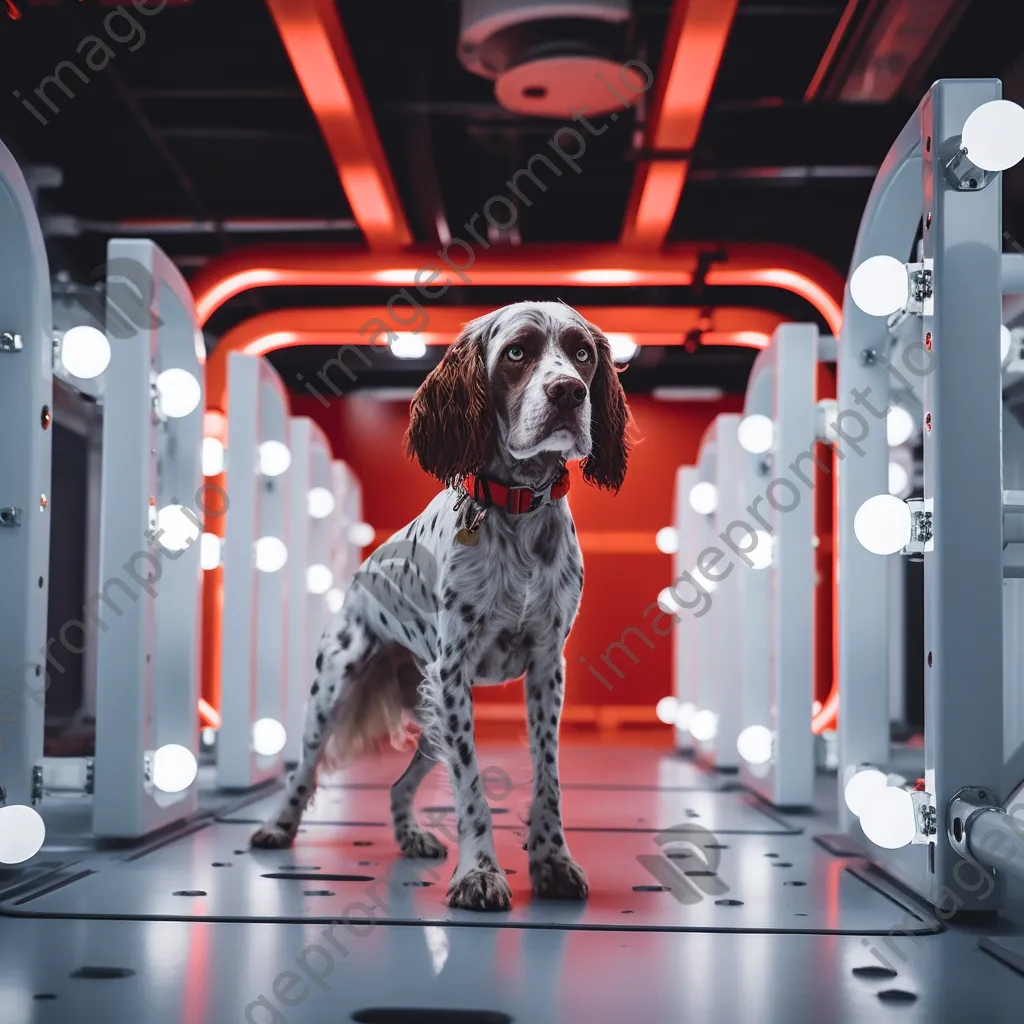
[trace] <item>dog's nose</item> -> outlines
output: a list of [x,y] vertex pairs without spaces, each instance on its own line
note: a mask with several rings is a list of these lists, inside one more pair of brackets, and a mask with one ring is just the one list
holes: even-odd
[[572,410],[581,406],[587,397],[587,388],[578,378],[562,377],[548,383],[544,389],[552,404],[557,408],[564,411]]

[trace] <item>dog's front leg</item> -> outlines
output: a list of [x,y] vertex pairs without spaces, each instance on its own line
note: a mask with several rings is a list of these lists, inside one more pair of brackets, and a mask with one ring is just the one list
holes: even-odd
[[462,656],[449,645],[444,648],[448,653],[428,669],[423,691],[435,741],[450,770],[457,821],[459,854],[457,867],[450,883],[446,899],[448,906],[470,910],[509,910],[511,902],[511,890],[497,860],[492,833],[492,816],[483,791],[474,746],[471,680],[465,669]]
[[559,643],[560,637],[554,639],[550,650],[536,652],[525,679],[530,746],[534,775],[529,836],[527,845],[531,883],[536,897],[556,899],[585,899],[589,893],[585,872],[571,857],[564,835],[561,812],[561,793],[558,772],[558,729],[564,694],[565,664]]

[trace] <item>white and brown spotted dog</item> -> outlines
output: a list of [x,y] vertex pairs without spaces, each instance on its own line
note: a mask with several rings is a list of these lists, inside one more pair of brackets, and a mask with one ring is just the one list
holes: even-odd
[[581,553],[568,504],[566,462],[581,460],[583,480],[617,492],[623,481],[627,462],[627,407],[606,337],[566,304],[524,302],[507,306],[469,323],[412,399],[408,452],[447,488],[365,563],[347,593],[341,613],[321,640],[305,727],[302,759],[275,814],[252,837],[253,846],[273,848],[290,845],[316,786],[316,774],[400,731],[409,717],[423,726],[412,762],[392,788],[391,806],[397,843],[408,857],[445,858],[447,848],[432,834],[416,827],[413,812],[414,793],[437,759],[449,767],[458,825],[459,859],[446,897],[449,906],[478,910],[508,910],[512,893],[495,854],[490,811],[483,792],[474,745],[471,688],[524,676],[534,781],[527,848],[533,890],[538,897],[582,899],[589,893],[585,874],[569,853],[562,826],[557,748],[565,681],[564,644],[578,609],[583,581]]

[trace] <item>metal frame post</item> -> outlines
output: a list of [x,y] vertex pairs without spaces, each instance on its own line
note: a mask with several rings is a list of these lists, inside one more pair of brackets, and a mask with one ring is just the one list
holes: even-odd
[[260,444],[273,439],[288,446],[288,401],[282,381],[264,359],[232,353],[227,366],[231,400],[227,425],[226,478],[229,503],[223,549],[222,698],[217,753],[217,785],[227,789],[246,789],[282,773],[285,748],[273,755],[257,755],[253,745],[253,726],[260,719],[271,719],[284,726],[285,716],[287,574],[283,568],[275,572],[262,572],[256,569],[256,542],[262,537],[273,536],[287,543],[287,491],[291,469],[276,477],[264,477],[260,472]]
[[[198,753],[196,708],[199,688],[201,566],[199,560],[202,507],[208,500],[201,489],[202,395],[194,411],[181,418],[159,418],[154,403],[156,375],[172,367],[187,370],[203,388],[205,349],[188,286],[173,263],[154,242],[143,239],[115,239],[108,242],[107,333],[112,338],[110,363],[104,374],[104,398],[99,579],[94,580],[93,610],[97,621],[97,722],[94,779],[93,832],[102,837],[137,838],[197,811],[197,785],[172,795],[155,789],[151,775],[153,751],[169,743]],[[159,508],[180,504],[194,516],[195,538],[181,551],[161,546],[156,519]],[[115,279],[139,275],[131,284],[150,290],[143,313],[149,323],[136,323],[119,308]]]
[[928,361],[908,370],[924,377],[924,496],[933,513],[933,546],[924,553],[926,682],[925,723],[925,788],[934,797],[937,819],[927,878],[928,897],[938,908],[952,895],[958,910],[997,910],[1002,898],[1002,877],[993,879],[994,891],[982,886],[970,889],[958,880],[962,858],[949,842],[947,817],[950,800],[965,785],[1000,794],[1003,773],[1002,556],[1003,513],[999,339],[1002,303],[1001,272],[1002,228],[1001,177],[980,189],[960,191],[945,179],[942,162],[949,140],[960,135],[966,118],[981,104],[1001,97],[1001,85],[994,80],[936,82],[921,104],[919,117],[925,223],[924,260],[933,260],[934,302],[923,318],[922,330],[931,336],[931,350],[917,353]]
[[45,247],[30,191],[12,154],[0,144],[0,318],[0,508],[0,678],[0,803],[31,805],[38,799],[33,774],[43,755],[45,693],[51,683],[45,656],[48,599],[50,514],[44,499],[50,488],[53,338],[49,267]]
[[[674,526],[677,532],[677,548],[672,557],[674,581],[695,566],[698,549],[696,543],[697,517],[689,503],[689,493],[699,479],[697,467],[681,467],[676,471],[675,490]],[[692,611],[684,609],[675,613],[679,620],[673,632],[673,670],[674,678],[673,693],[680,705],[688,704],[696,706],[699,695],[695,643],[695,621]],[[681,752],[693,753],[695,742],[688,729],[674,726],[675,748]]]

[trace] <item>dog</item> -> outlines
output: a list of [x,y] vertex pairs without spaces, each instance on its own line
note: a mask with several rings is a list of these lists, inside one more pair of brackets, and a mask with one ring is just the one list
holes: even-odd
[[446,848],[434,835],[417,827],[412,809],[416,790],[437,760],[449,767],[457,820],[458,862],[445,897],[449,907],[498,912],[510,908],[511,891],[495,854],[491,814],[483,792],[474,745],[471,688],[524,677],[530,751],[534,774],[527,849],[532,890],[540,898],[585,899],[589,889],[584,871],[572,858],[563,832],[558,764],[558,728],[565,687],[564,645],[578,609],[583,585],[582,556],[567,501],[569,462],[581,461],[583,481],[614,492],[623,484],[629,452],[627,404],[606,336],[568,305],[556,302],[519,302],[468,323],[412,399],[406,452],[445,486],[420,515],[366,560],[347,591],[342,609],[320,642],[305,724],[301,760],[276,811],[252,837],[252,846],[278,849],[292,844],[304,809],[314,796],[317,775],[415,724],[420,730],[411,764],[390,790],[395,839],[404,855],[417,858],[445,859]]

